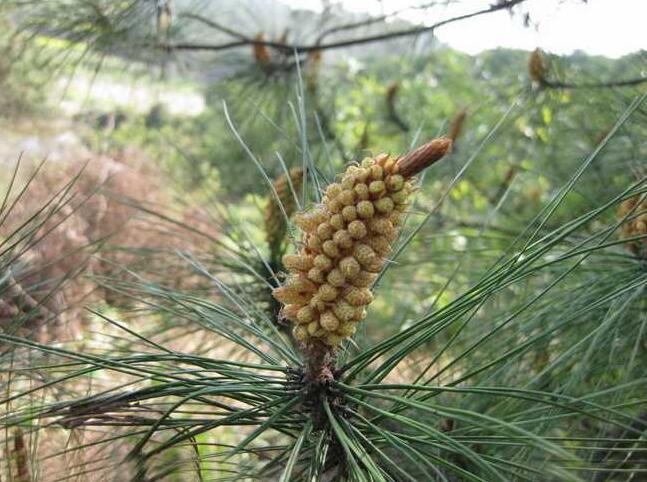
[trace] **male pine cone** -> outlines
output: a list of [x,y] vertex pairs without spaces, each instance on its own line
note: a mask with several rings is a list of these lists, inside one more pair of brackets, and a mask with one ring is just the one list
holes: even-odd
[[286,215],[289,219],[296,209],[296,201],[295,197],[301,191],[303,179],[303,170],[300,166],[289,170],[289,172],[279,177],[274,183],[274,189],[276,193],[276,197],[271,195],[265,210],[265,214],[264,218],[266,239],[273,258],[279,259],[282,244],[286,235],[287,227]]
[[451,139],[440,137],[402,158],[393,158],[386,154],[364,159],[361,164],[348,167],[339,181],[328,186],[321,204],[309,211],[295,215],[294,222],[304,233],[302,246],[298,253],[283,256],[283,263],[290,273],[286,283],[273,291],[274,297],[283,304],[282,315],[295,323],[294,338],[305,344],[320,342],[335,348],[355,333],[357,324],[366,316],[366,307],[374,300],[370,288],[384,265],[397,236],[409,196],[413,189],[410,178],[445,155],[451,147]]

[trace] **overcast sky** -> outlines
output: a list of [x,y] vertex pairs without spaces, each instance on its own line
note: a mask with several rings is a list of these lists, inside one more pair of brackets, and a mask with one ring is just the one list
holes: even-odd
[[[538,46],[550,52],[567,54],[575,50],[582,50],[589,53],[616,57],[642,49],[647,49],[647,0],[589,0],[586,5],[579,0],[529,0],[523,4],[533,20],[540,23],[538,29],[522,27],[521,18],[511,19],[506,10],[449,25],[437,31],[438,38],[453,47],[471,54],[500,46],[530,50]],[[425,14],[415,10],[402,11],[398,16],[419,23],[434,23],[438,20],[489,7],[495,0],[462,0],[457,6],[439,7]],[[408,5],[420,5],[423,0],[339,0],[347,10],[376,14],[401,10]],[[302,8],[320,10],[322,0],[281,0],[285,3]]]

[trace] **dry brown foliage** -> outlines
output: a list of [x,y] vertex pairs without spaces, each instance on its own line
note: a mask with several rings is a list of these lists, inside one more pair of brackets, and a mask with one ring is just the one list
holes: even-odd
[[[183,208],[177,213],[170,213],[171,198],[163,175],[148,159],[140,160],[137,165],[105,156],[94,158],[84,166],[85,161],[57,162],[47,163],[30,184],[25,195],[16,205],[0,228],[0,236],[5,237],[41,208],[73,178],[78,175],[61,208],[50,216],[38,231],[34,244],[13,262],[11,290],[3,290],[0,301],[0,329],[6,329],[17,313],[24,313],[29,306],[25,301],[31,299],[42,312],[30,318],[22,328],[42,342],[61,336],[60,328],[64,325],[72,330],[68,334],[78,334],[84,318],[81,307],[103,301],[116,306],[127,306],[131,301],[96,282],[100,278],[132,279],[131,271],[144,270],[150,276],[164,275],[163,283],[181,278],[172,274],[173,266],[162,269],[159,253],[180,250],[209,249],[209,240],[139,209],[140,205],[149,211],[163,213],[188,224],[196,220],[196,213]],[[124,158],[141,159],[141,153],[130,152]],[[200,228],[209,229],[203,222]]]

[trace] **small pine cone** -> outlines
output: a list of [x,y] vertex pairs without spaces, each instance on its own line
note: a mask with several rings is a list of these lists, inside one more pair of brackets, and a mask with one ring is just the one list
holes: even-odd
[[308,324],[315,320],[318,314],[312,307],[308,306],[303,306],[297,311],[296,316],[296,321],[300,324]]
[[348,226],[348,232],[353,238],[358,240],[364,238],[368,232],[365,223],[359,220],[355,220],[350,222]]
[[296,340],[300,342],[305,343],[309,340],[310,337],[308,333],[307,327],[304,325],[299,325],[294,328],[293,333]]
[[375,212],[375,208],[372,202],[368,200],[362,200],[357,204],[356,208],[358,216],[362,219],[370,219],[374,216]]
[[335,333],[329,333],[323,338],[323,342],[331,347],[338,347],[343,341],[345,337],[339,335]]
[[291,270],[298,271],[307,271],[313,267],[313,257],[309,255],[303,255],[292,254],[283,256],[283,263],[286,268]]
[[372,218],[369,223],[369,229],[373,235],[384,236],[388,239],[394,239],[397,235],[397,231],[391,222],[388,217]]
[[368,186],[361,181],[360,182],[360,183],[356,185],[353,189],[358,200],[360,201],[364,200],[368,200],[369,196]]
[[323,283],[318,289],[317,293],[320,299],[325,302],[332,302],[336,300],[339,294],[339,290],[332,285],[327,283]]
[[307,233],[314,233],[314,232],[319,224],[327,219],[326,214],[318,209],[313,211],[305,213],[299,213],[295,215],[294,219],[294,223],[303,231]]
[[387,237],[381,235],[371,236],[368,240],[367,238],[367,243],[378,255],[382,256],[386,256],[390,253],[391,249],[391,243]]
[[340,324],[339,320],[332,311],[326,311],[321,315],[320,322],[321,326],[328,332],[335,332],[339,328]]
[[349,283],[353,286],[358,287],[370,287],[376,279],[377,275],[371,272],[367,271],[362,271],[355,276],[349,279]]
[[340,299],[334,304],[332,308],[333,312],[338,319],[344,322],[350,321],[354,319],[356,312],[356,308],[351,305],[344,299]]
[[529,58],[528,65],[528,72],[530,77],[532,81],[538,84],[542,84],[545,82],[548,69],[546,61],[543,53],[541,49],[537,48],[531,54]]
[[355,257],[349,256],[342,259],[339,264],[339,270],[345,277],[350,278],[356,277],[361,271],[361,266]]
[[[628,216],[627,220],[620,226],[620,233],[623,238],[628,237],[644,236],[647,235],[647,197],[642,198],[644,199],[640,203],[640,196],[635,196],[626,200],[619,206],[617,214],[618,218],[624,218]],[[643,259],[647,259],[647,238],[626,243],[626,247],[637,256]]]
[[368,288],[363,288],[349,287],[344,291],[343,295],[345,300],[351,305],[355,307],[361,307],[366,306],[372,302],[373,298],[372,294]]
[[308,303],[311,297],[311,295],[304,293],[300,293],[295,291],[291,289],[287,286],[283,286],[273,290],[273,295],[276,299],[282,303],[287,304],[293,304],[300,305]]
[[289,304],[284,306],[281,310],[281,316],[294,322],[298,322],[298,314],[301,309],[299,305]]
[[329,284],[335,287],[343,287],[346,283],[346,278],[339,268],[335,268],[329,272],[326,279]]
[[265,229],[266,239],[271,253],[278,258],[287,230],[287,225],[285,215],[289,218],[293,215],[296,209],[296,201],[294,196],[301,191],[303,178],[303,169],[300,167],[290,169],[289,173],[281,175],[274,183],[274,187],[277,197],[272,194],[265,209]]
[[324,272],[321,268],[317,267],[313,267],[308,271],[307,275],[308,279],[316,283],[320,284],[324,283],[325,277]]
[[305,236],[304,240],[305,240],[307,246],[313,251],[317,251],[321,249],[322,245],[322,240],[317,236],[313,234],[310,234]]
[[393,158],[385,154],[365,159],[361,164],[348,167],[337,182],[328,186],[321,204],[308,212],[297,214],[294,219],[295,223],[304,233],[304,242],[298,254],[284,256],[284,265],[291,273],[284,286],[274,289],[275,298],[286,305],[284,312],[288,318],[295,321],[294,337],[304,344],[322,343],[334,349],[356,332],[356,324],[366,317],[366,307],[374,300],[370,288],[385,264],[393,242],[398,236],[402,210],[406,208],[408,198],[413,189],[411,177],[446,154],[452,145],[450,139],[442,138],[433,141],[402,158]]
[[348,209],[355,209],[351,206],[347,206],[343,208],[341,214],[335,214],[331,217],[329,222],[332,227],[336,230],[340,230],[344,229],[345,223],[345,219],[342,213],[345,211],[350,214],[350,211],[346,211]]
[[356,331],[356,324],[351,322],[350,322],[340,325],[338,329],[339,334],[344,337],[351,337]]

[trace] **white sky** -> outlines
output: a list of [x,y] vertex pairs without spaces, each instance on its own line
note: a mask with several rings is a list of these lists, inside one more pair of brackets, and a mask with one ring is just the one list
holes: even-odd
[[[451,24],[438,29],[437,38],[455,48],[472,54],[499,46],[531,50],[538,46],[550,52],[566,54],[578,49],[593,54],[599,54],[611,57],[618,57],[628,53],[647,48],[647,0],[589,0],[587,5],[579,0],[529,0],[522,4],[522,8],[529,12],[533,21],[539,22],[538,30],[523,27],[520,17],[512,19],[506,10]],[[457,6],[439,7],[425,13],[413,9],[399,13],[402,18],[418,23],[434,23],[439,20],[489,7],[495,0],[462,0]],[[336,0],[348,10],[373,14],[388,13],[413,5],[420,5],[424,0]],[[321,10],[321,0],[281,0],[294,7],[317,10]]]

